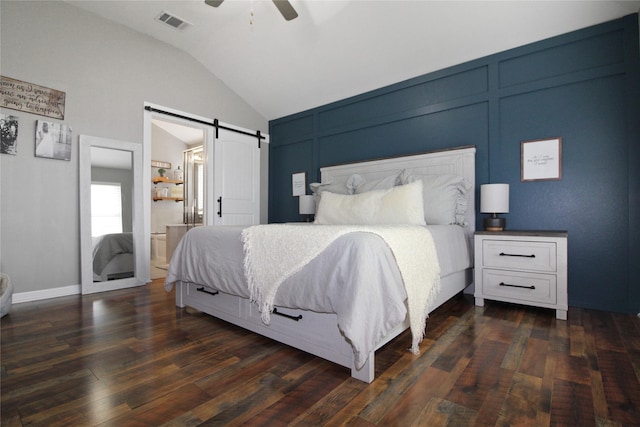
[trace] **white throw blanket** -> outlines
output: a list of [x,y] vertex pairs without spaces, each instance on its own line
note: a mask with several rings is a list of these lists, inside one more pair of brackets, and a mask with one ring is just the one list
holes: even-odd
[[345,234],[355,232],[367,232],[376,234],[383,238],[393,253],[403,280],[407,296],[412,343],[411,351],[415,354],[419,353],[418,345],[422,340],[430,305],[440,288],[440,269],[434,243],[431,234],[425,227],[409,225],[377,226],[350,226],[287,224],[269,224],[249,227],[242,232],[242,239],[244,247],[244,267],[252,301],[257,303],[264,323],[269,324],[275,296],[280,285],[290,276],[299,271],[339,237]]

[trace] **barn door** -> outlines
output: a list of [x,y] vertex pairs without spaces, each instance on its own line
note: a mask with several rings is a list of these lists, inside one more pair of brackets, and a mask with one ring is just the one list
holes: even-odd
[[223,129],[219,129],[218,136],[214,141],[213,184],[213,225],[250,225],[259,224],[260,220],[260,150],[257,137]]

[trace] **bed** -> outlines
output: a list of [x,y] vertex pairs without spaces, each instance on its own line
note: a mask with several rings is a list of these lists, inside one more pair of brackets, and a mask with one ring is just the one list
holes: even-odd
[[97,282],[127,278],[134,276],[133,233],[115,233],[92,237],[92,251],[93,281]]
[[168,292],[175,286],[177,307],[189,306],[221,319],[349,368],[352,377],[369,383],[374,379],[375,351],[408,328],[412,331],[411,351],[418,352],[426,315],[460,292],[472,282],[472,239],[475,226],[475,147],[469,146],[450,150],[321,168],[321,183],[311,184],[318,207],[315,223],[273,224],[254,226],[199,227],[188,232],[180,242],[171,260],[165,284]]

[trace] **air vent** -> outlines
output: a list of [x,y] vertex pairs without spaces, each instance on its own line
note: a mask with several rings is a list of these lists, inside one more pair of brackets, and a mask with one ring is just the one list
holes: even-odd
[[193,25],[189,22],[182,19],[166,11],[162,11],[156,18],[156,20],[169,26],[174,29],[182,31],[189,27]]

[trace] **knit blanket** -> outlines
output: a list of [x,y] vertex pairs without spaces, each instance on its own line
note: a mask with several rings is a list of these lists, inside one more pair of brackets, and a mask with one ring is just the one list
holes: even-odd
[[268,224],[252,226],[242,231],[242,238],[244,253],[244,269],[249,288],[251,301],[259,306],[263,323],[269,324],[275,297],[279,287],[287,278],[299,271],[338,238],[348,233],[359,232],[373,233],[380,236],[390,248],[395,258],[404,283],[406,293],[412,341],[411,351],[415,354],[419,354],[419,344],[422,340],[430,305],[440,289],[440,268],[433,239],[430,233],[425,227],[412,225],[374,226],[347,226],[292,224]]

